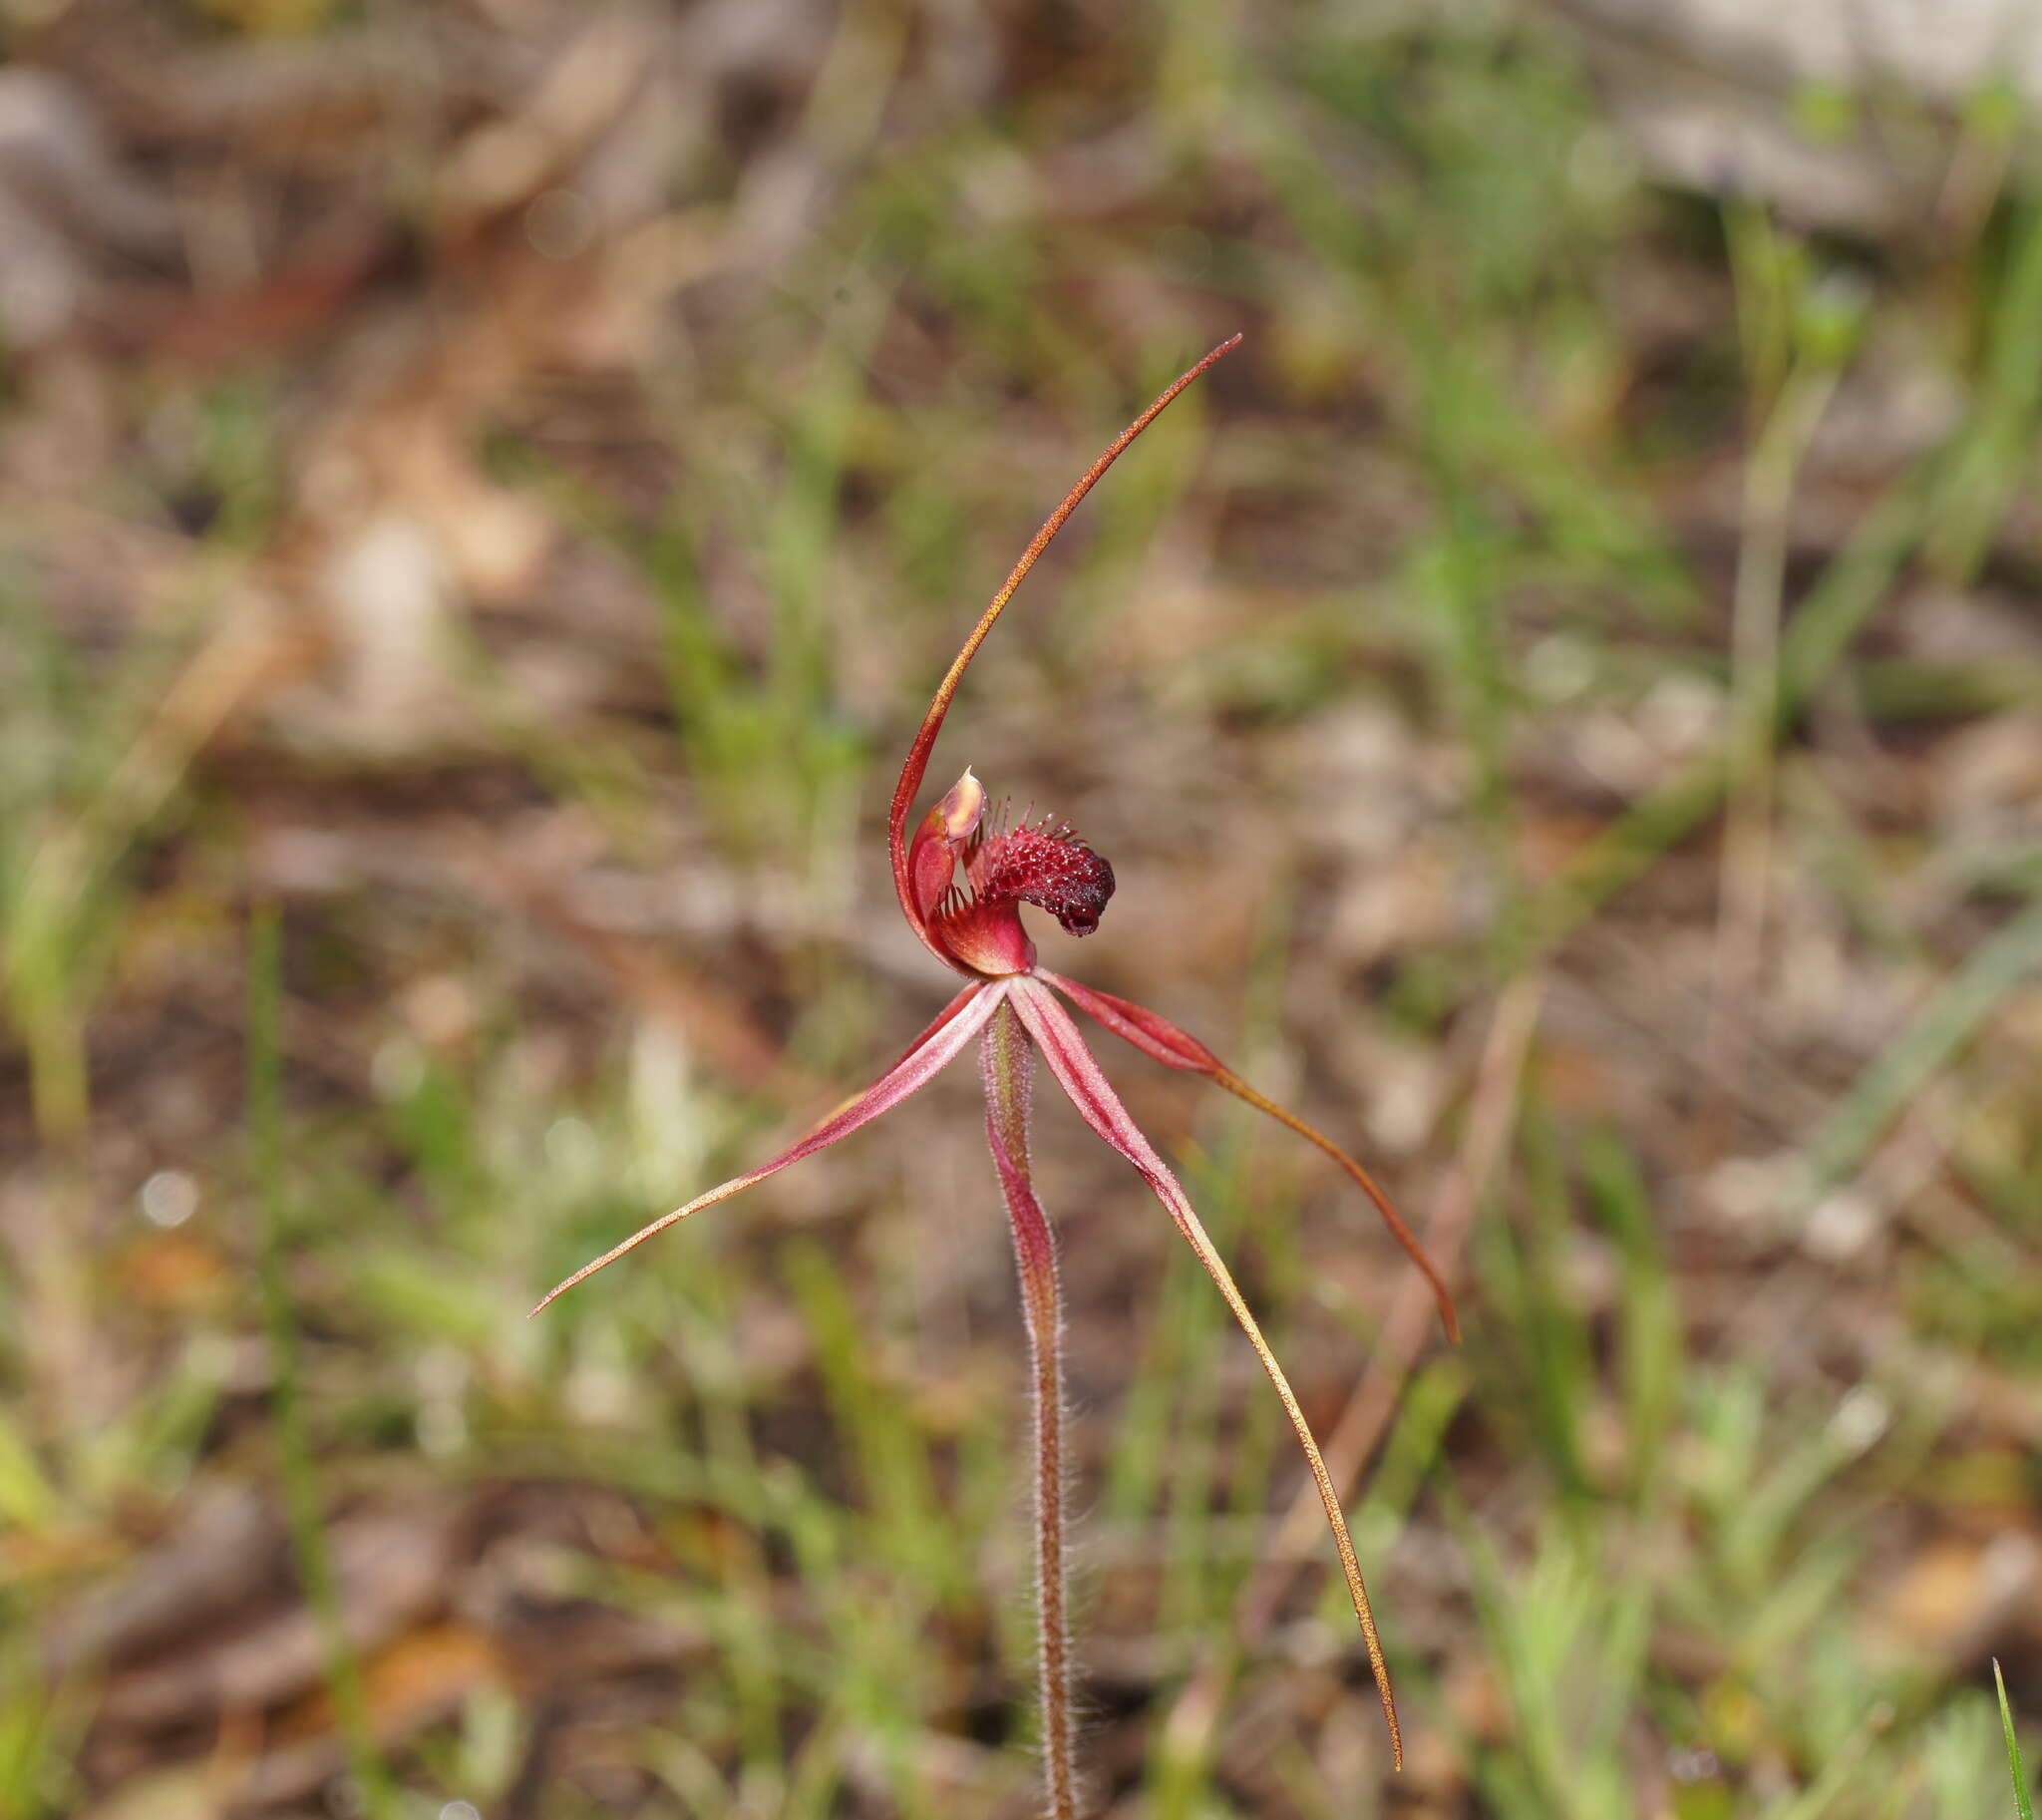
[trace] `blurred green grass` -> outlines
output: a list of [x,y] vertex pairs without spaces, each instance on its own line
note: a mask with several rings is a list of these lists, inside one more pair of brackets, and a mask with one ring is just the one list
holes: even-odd
[[[1122,871],[1214,867],[1200,813],[1237,790],[1273,825],[1274,878],[1244,862],[1253,965],[1193,987],[1262,1073],[1298,1072],[1290,1015],[1314,996],[1313,803],[1254,761],[1346,706],[1388,707],[1454,755],[1457,882],[1480,911],[1332,989],[1454,1070],[1509,980],[1532,970],[1593,978],[1612,917],[1639,940],[1710,916],[1680,896],[1632,913],[1623,895],[1663,862],[1712,873],[1707,833],[1758,768],[1780,874],[1828,868],[1867,947],[1907,955],[1923,990],[1856,1075],[1810,1079],[1786,1206],[1864,1183],[1898,1115],[1947,1089],[1939,1157],[1962,1220],[1928,1221],[1878,1279],[1842,1286],[1823,1260],[1674,1222],[1672,1188],[1736,1152],[1688,1145],[1682,1100],[1589,1106],[1533,1056],[1468,1250],[1467,1346],[1419,1360],[1357,1504],[1357,1527],[1419,1756],[1390,1795],[1336,1582],[1238,1644],[1227,1627],[1298,1470],[1203,1277],[1148,1227],[1137,1184],[1073,1147],[1056,1155],[1087,1400],[1094,1785],[1155,1820],[1238,1814],[1968,1815],[2004,1810],[1995,1729],[1976,1664],[1920,1639],[1871,1646],[1889,1588],[1953,1503],[2036,1515],[2034,1468],[1980,1433],[1966,1373],[2035,1381],[2041,1089],[1972,1058],[2042,960],[2033,849],[1959,854],[1932,825],[1870,829],[1806,729],[1816,708],[1879,735],[2028,709],[2018,676],[1864,640],[1912,577],[1966,586],[2023,497],[2042,390],[2042,229],[2019,193],[1932,266],[1650,191],[1600,117],[1573,52],[1546,27],[1482,7],[1375,28],[1315,7],[1260,35],[1222,8],[1180,8],[1121,30],[1098,80],[1159,162],[1137,206],[1055,221],[996,203],[1018,155],[1049,154],[1088,100],[1048,84],[893,142],[870,98],[907,54],[903,11],[849,12],[793,139],[844,178],[828,226],[686,370],[649,374],[670,476],[650,509],[562,438],[506,416],[487,458],[653,603],[646,692],[626,711],[559,721],[479,620],[447,662],[488,743],[396,777],[280,757],[281,783],[218,751],[194,674],[225,596],[278,533],[283,370],[191,383],[187,485],[218,500],[188,573],[112,649],[68,627],[22,526],[9,527],[0,874],[8,1023],[32,1106],[38,1241],[0,1275],[0,1506],[11,1527],[0,1817],[72,1814],[109,1795],[84,1769],[97,1670],[45,1678],[33,1629],[209,1474],[350,1502],[496,1483],[591,1490],[640,1513],[628,1547],[548,1542],[529,1570],[552,1597],[651,1621],[681,1639],[682,1666],[559,1763],[511,1675],[386,1751],[356,1730],[358,1796],[376,1813],[790,1815],[1028,1811],[1018,1326],[998,1310],[996,1204],[961,1088],[932,1114],[684,1229],[526,1325],[534,1291],[771,1140],[790,1095],[721,1081],[682,1038],[589,992],[563,1016],[504,928],[382,885],[282,908],[283,1095],[274,1147],[219,1104],[180,1156],[211,1265],[190,1296],[131,1306],[139,1236],[98,1143],[154,1059],[119,1052],[152,1003],[249,956],[241,865],[284,794],[460,799],[464,769],[501,768],[655,881],[693,866],[784,909],[738,955],[689,957],[752,1007],[801,1077],[851,1083],[915,1020],[861,920],[885,914],[872,846],[895,743],[968,616],[1063,482],[1184,357],[1237,324],[1256,331],[1243,367],[1184,401],[1087,507],[1083,534],[1017,609],[958,711],[989,748],[1109,817],[1124,773],[1141,806],[1185,798],[1182,826],[1140,825]],[[1320,1393],[1358,1380],[1385,1303],[1322,1182],[1232,1109],[1160,1094],[1200,1209]],[[1929,342],[1969,401],[1953,431],[1862,499],[1830,550],[1789,546],[1800,457],[1763,467],[1765,426],[1890,335]],[[1554,786],[1527,754],[1675,675],[1718,692],[1718,728],[1554,863],[1536,857]],[[1613,301],[1643,258],[1664,259],[1708,300],[1658,411]],[[1140,627],[1180,548],[1250,580],[1211,636],[1177,645]],[[1669,504],[1697,473],[1731,473],[1781,535],[1711,552]],[[1728,603],[1743,571],[1773,635],[1756,669],[1731,661]],[[460,1031],[436,1043],[388,997],[454,979]],[[1173,1695],[1217,1659],[1224,1710],[1186,1745]],[[103,510],[169,517],[146,471],[105,475]],[[112,1393],[69,1371],[109,1328],[129,1367]],[[240,1359],[268,1298],[283,1350],[252,1382]],[[1211,750],[1211,777],[1156,776],[1158,750]],[[1460,1090],[1419,1168],[1435,1181],[1459,1134]],[[1878,1340],[1846,1345],[1831,1296]]]

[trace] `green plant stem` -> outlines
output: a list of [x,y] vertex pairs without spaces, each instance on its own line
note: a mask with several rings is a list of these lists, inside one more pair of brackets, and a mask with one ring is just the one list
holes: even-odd
[[298,1330],[284,1270],[285,1221],[282,1170],[279,941],[275,907],[262,904],[252,918],[247,1019],[248,1115],[261,1235],[257,1274],[268,1330],[275,1418],[286,1512],[295,1562],[322,1640],[328,1685],[347,1756],[370,1820],[394,1820],[397,1803],[388,1771],[377,1750],[359,1663],[344,1624],[339,1588],[326,1542],[320,1496],[301,1408]]
[[982,1037],[981,1058],[987,1097],[987,1132],[1010,1216],[1024,1317],[1030,1341],[1032,1410],[1036,1459],[1036,1525],[1039,1696],[1046,1786],[1052,1820],[1075,1820],[1078,1810],[1073,1751],[1070,1637],[1067,1607],[1065,1466],[1061,1307],[1054,1236],[1033,1191],[1029,1155],[1029,1124],[1033,1047],[1012,1008],[1002,1003]]

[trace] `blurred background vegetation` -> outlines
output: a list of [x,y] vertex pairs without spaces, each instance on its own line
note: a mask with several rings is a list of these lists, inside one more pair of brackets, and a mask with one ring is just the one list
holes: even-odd
[[1248,340],[1113,473],[987,647],[935,762],[1069,815],[1118,868],[1122,894],[1081,954],[1050,929],[1047,958],[1163,1009],[1370,1158],[1459,1282],[1468,1342],[1450,1352],[1364,1206],[1312,1153],[1128,1052],[1106,1059],[1234,1258],[1354,1498],[1413,1750],[1393,1780],[1365,1664],[1282,1418],[1219,1304],[1132,1174],[1046,1099],[1042,1166],[1072,1306],[1092,1788],[1114,1816],[1846,1817],[2007,1814],[1989,1656],[2031,1727],[2042,1712],[2042,215],[2031,180],[2032,6],[1624,5],[825,0],[4,0],[0,121],[0,1816],[1022,1816],[1033,1812],[1021,1326],[968,1069],[864,1135],[676,1233],[527,1324],[544,1285],[869,1079],[946,990],[895,916],[880,850],[893,767],[943,662],[1047,507],[1160,382],[1236,327]]

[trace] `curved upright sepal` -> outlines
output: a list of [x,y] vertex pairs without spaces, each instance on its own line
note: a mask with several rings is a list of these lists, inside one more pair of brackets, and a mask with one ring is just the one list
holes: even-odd
[[1171,384],[1133,423],[1126,427],[1047,518],[979,619],[941,681],[906,756],[890,806],[888,835],[891,870],[904,916],[926,947],[948,965],[958,964],[930,934],[927,913],[918,900],[909,865],[906,821],[924,776],[929,756],[961,677],[1008,601],[1078,505],[1125,450],[1181,392],[1243,339],[1238,332],[1214,348]]

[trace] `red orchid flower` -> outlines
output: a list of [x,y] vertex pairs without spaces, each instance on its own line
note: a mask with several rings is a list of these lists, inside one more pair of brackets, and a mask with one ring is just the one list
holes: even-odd
[[1045,522],[980,618],[937,689],[903,764],[888,816],[891,869],[903,914],[924,947],[967,982],[892,1068],[789,1149],[644,1227],[552,1288],[533,1312],[654,1235],[842,1139],[905,1099],[979,1039],[987,1100],[987,1133],[1011,1219],[1032,1360],[1037,1465],[1039,1645],[1043,1741],[1052,1816],[1073,1820],[1077,1812],[1063,1563],[1063,1451],[1059,1300],[1053,1235],[1032,1189],[1028,1138],[1033,1052],[1037,1050],[1085,1122],[1142,1174],[1226,1301],[1278,1393],[1322,1499],[1388,1723],[1394,1759],[1401,1767],[1401,1735],[1386,1665],[1362,1576],[1331,1477],[1286,1376],[1178,1180],[1117,1097],[1058,994],[1164,1066],[1203,1075],[1317,1145],[1354,1180],[1433,1286],[1449,1337],[1459,1337],[1449,1292],[1420,1246],[1366,1170],[1325,1136],[1254,1091],[1198,1041],[1153,1011],[1046,969],[1019,916],[1023,903],[1045,910],[1074,936],[1094,931],[1115,887],[1114,870],[1065,823],[1011,821],[968,769],[907,838],[906,823],[958,682],[1000,613],[1071,513],[1117,458],[1186,387],[1241,341],[1236,333],[1182,375],[1114,441]]

